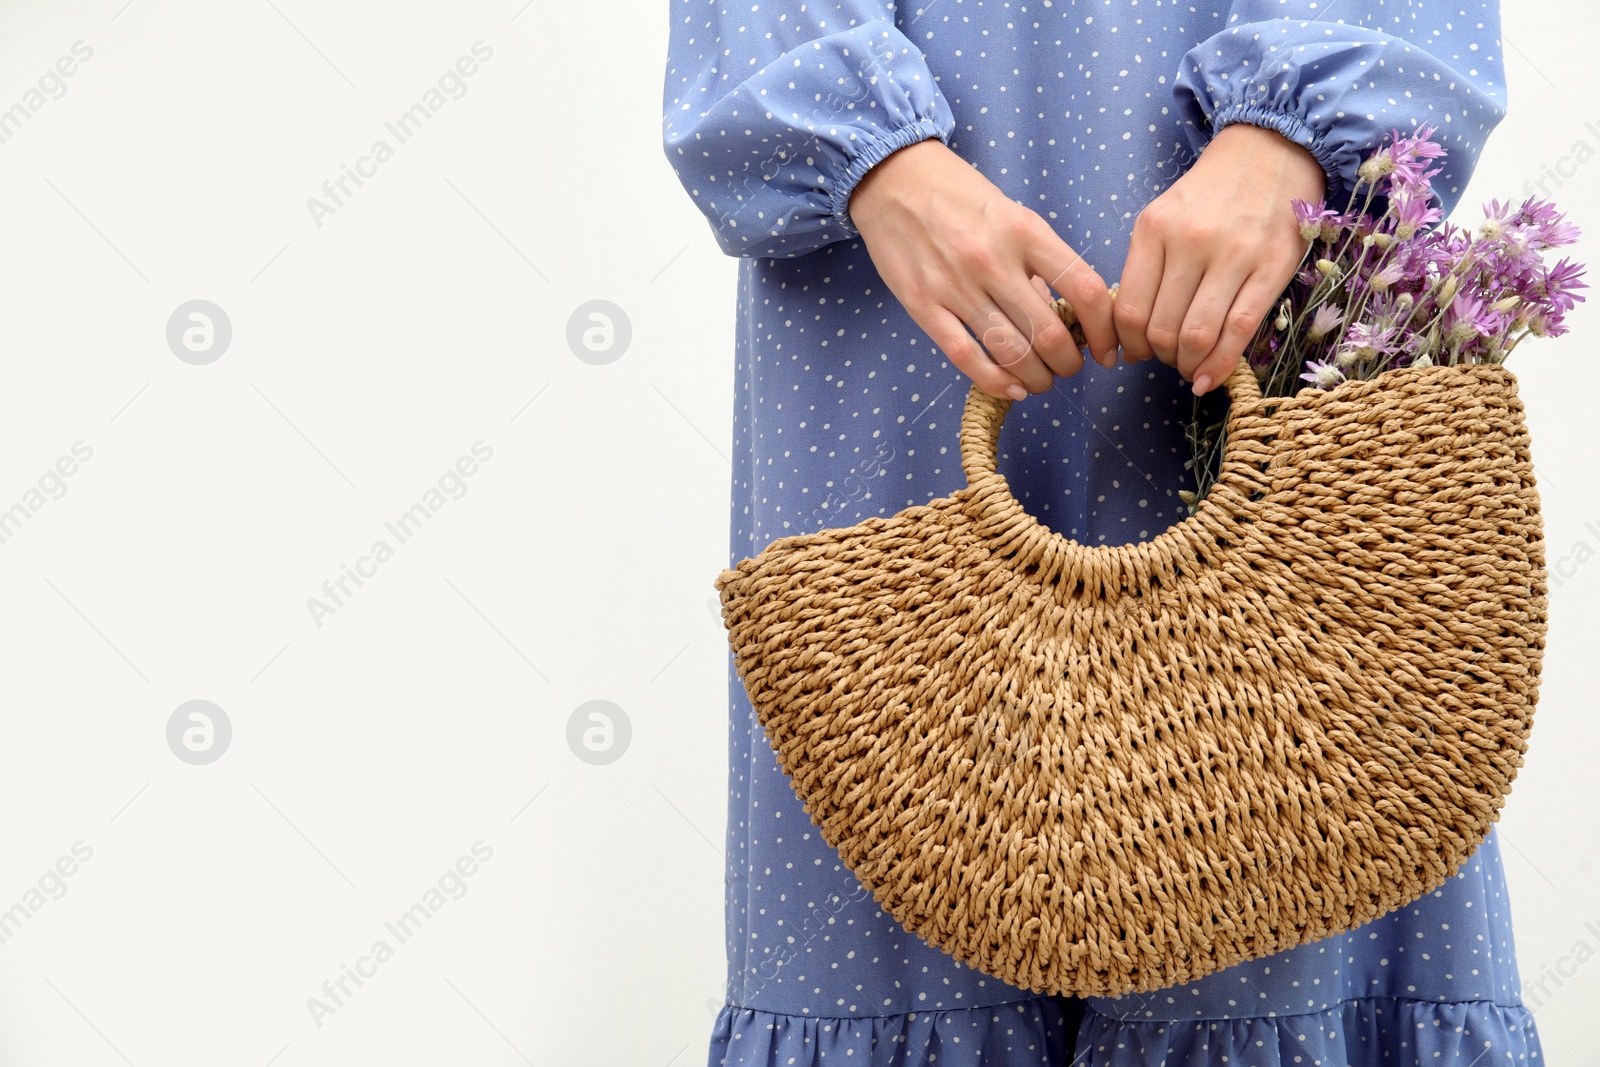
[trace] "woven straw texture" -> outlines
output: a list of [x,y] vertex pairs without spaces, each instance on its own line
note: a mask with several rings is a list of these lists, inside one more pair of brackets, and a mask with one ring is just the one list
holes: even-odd
[[965,489],[855,526],[780,538],[716,579],[737,670],[783,771],[823,837],[884,909],[909,931],[972,967],[1039,994],[1115,996],[1188,982],[1234,964],[1352,929],[1439,887],[1486,836],[1521,765],[1536,701],[1547,623],[1543,531],[1522,403],[1504,365],[1407,368],[1290,397],[1264,398],[1244,361],[1230,377],[1227,433],[1219,477],[1194,514],[1144,544],[1086,547],[1053,532],[1023,511],[994,462],[1007,401],[970,387],[960,433]]

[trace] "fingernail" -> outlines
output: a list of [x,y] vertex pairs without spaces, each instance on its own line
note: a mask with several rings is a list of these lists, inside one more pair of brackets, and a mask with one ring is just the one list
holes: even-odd
[[1005,388],[1007,393],[1013,400],[1020,401],[1026,399],[1028,393],[1024,387],[1016,383],[1012,383]]
[[1193,391],[1195,395],[1202,395],[1208,390],[1212,383],[1211,377],[1206,374],[1200,374],[1195,380],[1193,386]]
[[1108,353],[1102,357],[1097,357],[1097,361],[1102,366],[1106,368],[1110,368],[1114,366],[1116,361],[1114,354]]

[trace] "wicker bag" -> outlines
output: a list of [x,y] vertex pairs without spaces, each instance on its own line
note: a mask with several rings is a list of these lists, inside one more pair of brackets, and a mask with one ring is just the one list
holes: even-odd
[[1145,543],[1087,548],[1053,532],[1025,513],[995,465],[1000,426],[1011,403],[970,387],[959,435],[966,486],[949,496],[846,527],[780,538],[715,580],[737,670],[783,771],[821,835],[883,908],[909,931],[971,967],[1037,993],[1102,997],[1163,988],[1356,927],[1438,888],[1485,838],[1521,765],[1535,705],[1548,620],[1542,520],[1517,380],[1503,365],[1409,367],[1290,397],[1264,397],[1244,360],[1226,382],[1229,403],[1220,477],[1192,515]]

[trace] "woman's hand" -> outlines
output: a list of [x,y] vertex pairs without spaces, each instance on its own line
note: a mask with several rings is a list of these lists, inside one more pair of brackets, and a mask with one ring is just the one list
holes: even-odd
[[1307,252],[1289,201],[1298,198],[1314,203],[1325,195],[1326,171],[1309,151],[1274,130],[1241,122],[1227,125],[1212,138],[1193,166],[1137,216],[1115,302],[1114,321],[1125,360],[1136,363],[1153,357],[1178,370],[1199,396],[1231,374],[1262,320],[1270,314]]
[[1083,355],[1052,306],[1051,288],[1071,302],[1092,354],[1103,366],[1115,365],[1117,337],[1110,294],[1104,281],[1037,213],[1016,203],[940,140],[929,139],[898,149],[869,170],[852,191],[847,209],[882,279],[913,319],[958,368],[992,396],[1019,399],[1051,389],[1055,375],[1070,376],[1082,369]]

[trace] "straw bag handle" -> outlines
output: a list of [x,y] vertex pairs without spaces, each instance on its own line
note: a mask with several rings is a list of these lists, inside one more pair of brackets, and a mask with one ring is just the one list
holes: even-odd
[[[1008,398],[990,396],[973,383],[969,390],[962,419],[960,438],[962,465],[970,488],[981,477],[996,473],[998,439],[1002,423],[1013,401]],[[1231,397],[1227,421],[1230,430],[1245,410],[1256,407],[1262,399],[1259,385],[1248,359],[1242,357],[1223,384]],[[1058,299],[1052,305],[1081,346],[1083,337],[1075,315],[1065,299]]]

